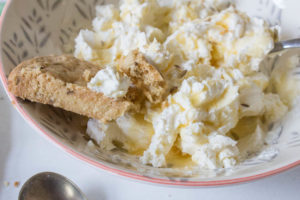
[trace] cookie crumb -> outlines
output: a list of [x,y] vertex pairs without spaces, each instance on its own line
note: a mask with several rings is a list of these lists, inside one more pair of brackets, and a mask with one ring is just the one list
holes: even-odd
[[88,82],[90,81],[92,77],[91,76],[91,71],[86,69],[85,69],[82,76],[85,81]]
[[19,181],[15,181],[14,183],[14,187],[18,187],[20,184],[20,182]]
[[9,186],[9,182],[7,181],[5,181],[3,182],[5,187],[8,187]]

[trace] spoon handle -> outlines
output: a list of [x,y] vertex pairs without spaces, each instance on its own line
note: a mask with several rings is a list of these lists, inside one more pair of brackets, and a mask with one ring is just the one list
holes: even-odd
[[273,53],[281,51],[285,49],[296,48],[300,48],[300,38],[296,39],[294,39],[283,41],[276,42],[273,49],[272,49],[270,53]]

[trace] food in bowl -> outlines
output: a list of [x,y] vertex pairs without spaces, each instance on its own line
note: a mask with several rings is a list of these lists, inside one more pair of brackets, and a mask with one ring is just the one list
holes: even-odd
[[[65,94],[58,97],[59,102],[67,101],[68,95],[74,97],[73,111],[65,103],[43,102],[30,97],[36,95],[49,96],[32,91],[29,96],[16,95],[29,100],[50,104],[91,117],[87,125],[87,132],[95,144],[106,150],[117,148],[139,157],[141,162],[156,167],[175,167],[212,169],[232,167],[241,162],[251,153],[259,151],[263,146],[268,126],[284,117],[292,103],[274,89],[276,80],[280,80],[284,74],[269,74],[260,67],[260,63],[273,47],[276,36],[276,29],[268,26],[263,20],[248,17],[226,1],[155,1],[123,0],[119,7],[112,5],[96,6],[97,15],[93,22],[93,30],[81,30],[77,38],[74,55],[79,59],[71,58],[79,62],[89,61],[98,69],[91,73],[85,73],[85,67],[74,80],[66,80],[62,87]],[[85,77],[82,87],[91,94],[92,102],[83,95],[77,95],[77,88],[68,94],[67,87]],[[111,102],[129,102],[129,109],[119,110]],[[11,79],[11,85],[22,85],[23,76]],[[117,114],[105,119],[104,114],[113,110],[121,111]],[[106,111],[96,116],[89,114],[100,108]],[[66,78],[73,70],[67,70],[63,67]],[[85,112],[79,111],[89,105],[90,109]],[[76,104],[77,100],[86,99],[82,104]],[[103,99],[108,99],[108,104],[102,103]],[[55,78],[55,72],[49,75]],[[46,85],[42,87],[47,93]],[[99,95],[99,101],[95,98]]]

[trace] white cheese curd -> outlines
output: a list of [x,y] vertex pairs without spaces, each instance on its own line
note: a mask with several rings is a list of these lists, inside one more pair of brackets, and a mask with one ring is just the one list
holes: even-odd
[[[210,42],[203,37],[208,27],[207,23],[201,23],[197,20],[193,20],[195,21],[187,22],[178,27],[174,28],[175,32],[174,32],[165,40],[164,46],[168,51],[172,53],[183,61],[185,57],[186,59],[195,63],[199,63],[199,59],[203,59],[208,62],[208,60],[210,57],[211,45],[208,43]],[[182,63],[177,63],[180,64]]]
[[122,116],[116,120],[116,122],[118,126],[122,131],[124,135],[130,143],[130,151],[137,152],[143,150],[143,151],[149,146],[151,139],[152,135],[154,134],[154,130],[153,129],[152,124],[144,120],[140,116],[136,116],[128,114],[124,114],[126,115]]
[[140,160],[145,164],[150,163],[155,167],[160,167],[166,165],[166,161],[165,156],[167,155],[174,143],[178,134],[176,130],[179,125],[177,122],[176,118],[178,118],[178,114],[180,110],[179,106],[175,105],[171,105],[171,106],[163,110],[160,114],[155,116],[152,120],[152,122],[155,133],[152,138],[149,148],[146,150]]
[[240,92],[240,99],[241,105],[240,109],[241,115],[242,117],[247,116],[255,116],[263,114],[264,108],[264,94],[262,90],[257,86],[256,85],[252,85],[252,86],[245,88],[241,89]]
[[153,41],[149,44],[140,49],[140,50],[144,55],[146,57],[147,61],[154,65],[159,69],[163,71],[168,67],[168,63],[171,58],[171,56],[169,52],[163,48],[162,44],[157,41],[155,37]]
[[75,40],[76,45],[75,47],[75,51],[74,53],[75,57],[80,57],[84,59],[84,60],[91,61],[95,56],[93,52],[93,46],[92,46],[94,39],[95,41],[94,33],[88,30],[81,30],[79,34]]
[[[99,121],[94,119],[90,119],[88,122],[87,127],[87,134],[96,142],[100,145],[102,149],[107,150],[111,150],[117,147],[114,145],[121,142],[125,145],[127,144],[127,139],[122,133],[119,128],[116,124],[112,122],[112,123],[105,124]],[[125,146],[124,148],[129,148]]]
[[107,150],[111,150],[117,148],[121,148],[125,149],[131,153],[136,154],[142,151],[143,152],[150,143],[153,132],[153,128],[151,124],[135,116],[127,114],[115,120],[117,122],[110,122],[105,124],[99,121],[91,118],[88,122],[87,134],[98,144],[99,144],[102,149]]
[[[231,1],[223,0],[121,0],[119,6],[109,5],[96,6],[96,16],[92,23],[92,30],[81,30],[75,41],[75,56],[102,66],[109,66],[98,72],[88,85],[89,88],[112,98],[119,98],[125,96],[131,84],[129,77],[120,74],[117,67],[120,57],[128,55],[132,50],[137,50],[145,56],[146,60],[158,69],[165,78],[170,88],[174,89],[161,104],[154,105],[146,101],[138,113],[128,113],[107,125],[91,119],[88,124],[87,132],[104,150],[110,150],[119,146],[132,154],[139,156],[141,162],[156,167],[167,167],[177,159],[181,162],[190,161],[180,165],[188,168],[203,169],[231,168],[241,162],[250,154],[259,151],[264,143],[267,127],[283,118],[292,104],[293,97],[288,97],[288,93],[294,94],[292,84],[282,84],[283,81],[288,82],[286,68],[274,69],[277,73],[267,74],[261,68],[260,63],[273,47],[275,37],[274,28],[270,27],[264,20],[249,16],[237,10]],[[290,71],[295,69],[289,66]]]
[[280,99],[279,95],[277,94],[266,94],[265,97],[265,112],[264,114],[267,121],[271,123],[271,122],[275,122],[283,118],[283,117],[286,113],[288,110],[287,106],[283,104],[283,103]]
[[125,76],[126,75],[123,76],[112,67],[108,66],[107,67],[99,71],[91,80],[88,84],[88,88],[92,90],[103,94],[108,97],[115,98],[119,98],[125,96],[127,93],[128,89],[132,84],[129,77]]
[[294,52],[288,52],[283,56],[287,59],[283,59],[280,63],[278,63],[277,67],[273,70],[270,82],[271,82],[271,86],[276,89],[276,91],[280,97],[281,99],[285,104],[290,106],[295,104],[297,99],[297,96],[299,96],[299,86],[299,82],[295,75],[295,74],[299,73],[299,63],[300,59],[298,55],[293,53]]
[[239,147],[240,151],[240,156],[242,157],[246,157],[247,155],[248,154],[255,153],[256,150],[261,148],[263,145],[264,141],[265,133],[262,129],[262,128],[260,124],[258,124],[255,129],[254,133],[247,135],[239,140],[237,146]]
[[207,168],[214,169],[222,167],[231,167],[235,165],[239,152],[238,148],[236,146],[237,142],[233,140],[229,137],[213,133],[206,135],[210,132],[204,129],[208,128],[202,123],[194,123],[182,129],[180,133],[181,139],[181,148],[183,152],[192,155],[192,160],[202,167]]

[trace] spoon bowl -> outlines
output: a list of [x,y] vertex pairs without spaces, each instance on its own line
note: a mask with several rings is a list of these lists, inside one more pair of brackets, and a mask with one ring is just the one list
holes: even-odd
[[77,186],[64,176],[51,172],[44,172],[35,175],[26,181],[22,187],[19,196],[18,200],[87,200],[84,195]]

